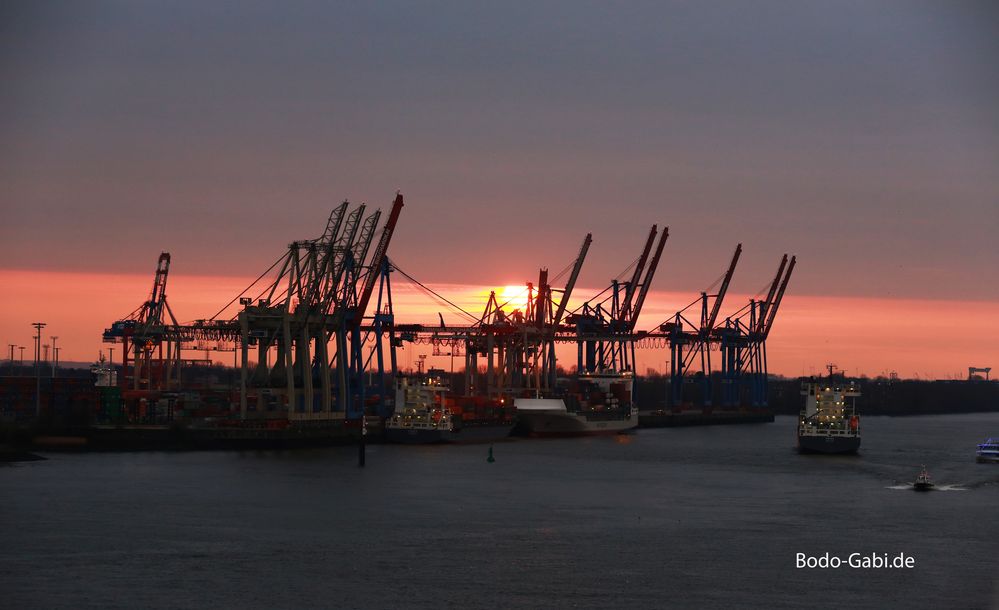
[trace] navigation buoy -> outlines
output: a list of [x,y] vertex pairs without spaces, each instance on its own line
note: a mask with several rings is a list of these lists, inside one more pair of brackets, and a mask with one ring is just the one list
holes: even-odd
[[488,463],[492,463],[496,461],[495,460],[493,453],[493,448],[492,444],[489,448],[488,456],[487,461]]
[[361,433],[359,441],[358,460],[358,467],[362,468],[365,466],[366,450],[366,438],[367,434],[366,419],[362,416],[361,427]]

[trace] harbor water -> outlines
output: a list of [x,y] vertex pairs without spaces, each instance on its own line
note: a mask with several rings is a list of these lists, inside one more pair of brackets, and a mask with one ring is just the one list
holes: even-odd
[[[999,608],[999,576],[994,563],[999,532],[999,465],[975,463],[975,446],[987,436],[999,436],[999,413],[900,418],[863,417],[860,456],[801,456],[794,451],[795,417],[780,417],[768,424],[639,430],[631,435],[572,439],[514,440],[494,444],[490,463],[489,445],[439,446],[368,445],[366,467],[358,469],[356,447],[290,451],[51,453],[48,460],[0,465],[0,584],[5,608],[229,608],[650,607],[925,607]],[[853,569],[844,564],[850,553],[913,557],[912,569]],[[924,464],[944,491],[917,494],[906,487]],[[843,557],[839,569],[797,569],[797,555]]]

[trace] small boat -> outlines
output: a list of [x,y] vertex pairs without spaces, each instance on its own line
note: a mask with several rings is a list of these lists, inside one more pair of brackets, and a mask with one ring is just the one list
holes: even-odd
[[928,491],[934,489],[934,484],[929,474],[924,466],[913,484],[913,489],[917,491]]
[[980,463],[994,463],[999,462],[999,439],[989,438],[983,443],[978,445],[978,448],[976,454],[976,461]]

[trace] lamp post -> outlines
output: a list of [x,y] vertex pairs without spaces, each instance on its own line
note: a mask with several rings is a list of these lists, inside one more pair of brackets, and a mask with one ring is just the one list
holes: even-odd
[[52,377],[55,378],[58,365],[58,349],[56,346],[56,341],[58,338],[58,336],[51,336],[51,341],[53,358],[52,363]]
[[31,325],[36,329],[35,346],[35,361],[34,365],[36,377],[36,418],[40,416],[40,369],[39,362],[41,354],[41,329],[47,325],[41,322],[36,322]]
[[23,361],[25,346],[18,346],[18,348],[20,352],[19,367],[23,367]]
[[16,346],[15,344],[8,344],[9,348],[10,358],[10,375],[13,376],[14,374],[15,361],[14,354],[14,350]]

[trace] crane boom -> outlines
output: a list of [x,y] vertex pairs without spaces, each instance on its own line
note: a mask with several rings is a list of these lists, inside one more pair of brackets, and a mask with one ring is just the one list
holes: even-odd
[[352,250],[353,260],[354,264],[359,267],[363,266],[370,246],[373,241],[373,236],[381,215],[381,210],[376,210],[372,215],[366,218],[361,228],[360,235]]
[[306,301],[322,307],[326,299],[324,295],[324,289],[328,289],[327,284],[335,264],[336,254],[336,242],[344,221],[349,203],[345,201],[331,212],[326,230],[321,238],[316,241],[315,248],[320,249],[316,254],[318,258],[314,275],[308,286],[309,292],[306,296]]
[[588,233],[585,237],[582,246],[578,255],[569,279],[567,282],[553,320],[553,326],[558,326],[560,323],[568,304],[569,299],[579,275],[589,247],[592,242],[592,234]]
[[622,320],[631,320],[630,310],[635,291],[642,278],[642,274],[655,241],[657,230],[657,225],[653,225],[648,236],[645,246],[640,256],[631,280],[626,287],[625,297],[621,307],[621,311],[620,316]]
[[348,289],[342,286],[352,250],[356,242],[358,230],[361,224],[364,211],[366,206],[362,204],[348,215],[342,232],[334,244],[334,259],[325,279],[325,289],[319,311],[324,314],[330,314],[336,306],[347,306],[347,297],[341,295],[340,291]]
[[780,304],[795,265],[796,257],[792,256],[775,300],[772,306],[767,313],[767,321],[762,336],[764,339],[768,336],[771,329]]
[[385,260],[388,247],[395,229],[403,204],[403,195],[397,192],[388,220],[383,228],[380,240],[372,257],[362,292],[358,300],[357,311],[354,320],[354,324],[361,324],[369,300]]
[[364,264],[367,253],[373,240],[374,234],[381,215],[381,210],[376,210],[373,214],[366,218],[361,227],[360,232],[351,249],[351,278],[344,281],[343,289],[345,293],[345,307],[350,305],[350,299],[355,296],[355,289],[351,284],[357,282]]
[[787,264],[788,258],[787,254],[784,254],[777,272],[771,285],[766,299],[761,305],[755,327],[753,331],[758,334],[762,332],[765,325],[766,314],[772,304],[779,286],[784,271]]
[[158,325],[162,324],[162,314],[166,296],[165,294],[170,263],[170,254],[167,252],[163,252],[159,255],[154,281],[149,300],[145,303],[140,313],[138,323],[145,325]]
[[720,309],[742,251],[742,245],[740,242],[737,247],[723,281],[715,298],[713,306],[707,322],[706,328],[703,330],[709,331],[713,328],[719,314]]
[[669,235],[669,227],[665,227],[660,237],[655,253],[648,268],[639,293],[633,309],[632,315],[629,321],[629,331],[633,331],[636,324],[659,263],[664,247]]

